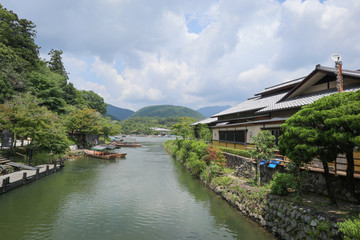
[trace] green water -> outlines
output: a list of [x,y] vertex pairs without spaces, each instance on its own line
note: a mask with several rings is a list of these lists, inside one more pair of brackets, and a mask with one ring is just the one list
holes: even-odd
[[128,153],[126,159],[112,160],[104,160],[89,158],[80,158],[67,161],[66,166],[62,171],[4,194],[0,196],[0,240],[25,239],[53,239],[57,240],[68,239],[85,240],[96,239],[220,239],[274,239],[267,232],[240,214],[208,189],[199,181],[188,174],[182,166],[165,152],[162,146],[163,138],[139,138],[142,143],[142,148],[124,148],[120,150]]

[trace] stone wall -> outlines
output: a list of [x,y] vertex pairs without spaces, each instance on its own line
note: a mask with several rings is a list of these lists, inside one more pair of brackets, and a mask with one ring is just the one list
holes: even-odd
[[241,188],[241,186],[236,187],[232,186],[224,187],[215,187],[210,185],[209,187],[242,213],[261,225],[275,235],[279,239],[289,240],[302,239],[314,240],[343,239],[343,234],[338,231],[337,219],[331,216],[297,204],[256,188],[247,187]]
[[225,156],[227,161],[226,163],[228,168],[235,169],[235,175],[240,176],[238,177],[252,178],[255,174],[255,170],[256,165],[248,158],[232,154],[228,153],[224,153]]
[[343,234],[339,233],[337,224],[338,220],[326,214],[317,212],[312,209],[297,205],[292,202],[288,202],[276,196],[268,194],[267,199],[267,204],[264,213],[265,227],[280,239],[285,239],[289,240],[296,239],[343,239]]
[[[303,189],[304,191],[322,195],[327,195],[327,192],[324,178],[323,173],[319,172],[308,172],[310,171],[303,173],[307,176],[304,179],[304,184]],[[351,195],[351,190],[349,189],[349,185],[346,180],[346,177],[342,176],[337,176],[331,175],[330,178],[332,182],[331,186],[334,191],[336,198],[352,202],[356,202],[356,200],[352,194]],[[360,185],[360,181],[359,179],[355,179],[355,185],[356,183],[359,187]]]

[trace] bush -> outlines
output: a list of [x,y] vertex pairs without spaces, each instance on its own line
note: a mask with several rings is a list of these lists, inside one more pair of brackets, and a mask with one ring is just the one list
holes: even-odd
[[189,169],[192,174],[198,176],[200,175],[202,171],[204,171],[206,167],[206,163],[205,162],[200,160],[196,153],[192,152],[191,152],[189,157],[186,162],[186,165]]
[[209,146],[209,147],[206,151],[206,155],[203,156],[203,160],[209,165],[210,165],[210,163],[214,162],[222,168],[226,165],[226,159],[222,152],[220,148],[213,146]]
[[193,141],[192,145],[191,143],[191,149],[192,147],[191,151],[196,152],[200,159],[205,155],[206,155],[206,151],[208,148],[209,147],[205,142],[201,141]]
[[356,239],[360,239],[360,216],[359,214],[359,218],[354,218],[353,220],[349,219],[344,222],[340,223],[338,223],[339,229],[339,231],[344,233],[344,238],[345,240]]
[[220,147],[220,149],[224,152],[225,152],[241,156],[249,158],[251,157],[251,153],[250,152],[246,150],[236,149],[224,147]]
[[277,172],[273,177],[274,178],[270,181],[270,185],[271,193],[273,194],[282,195],[286,195],[288,192],[287,188],[295,188],[296,186],[296,180],[294,176],[294,175],[286,173],[281,173]]
[[229,177],[216,177],[212,180],[212,184],[215,186],[227,187],[228,186],[233,182],[233,179]]

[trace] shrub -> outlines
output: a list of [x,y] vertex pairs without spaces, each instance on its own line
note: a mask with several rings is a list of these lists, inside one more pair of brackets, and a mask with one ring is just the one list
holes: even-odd
[[206,155],[206,151],[209,147],[205,142],[201,141],[193,141],[191,145],[191,151],[196,152],[200,159],[205,155]]
[[222,168],[226,165],[226,159],[222,152],[220,148],[213,146],[209,146],[209,147],[206,151],[206,155],[204,155],[203,159],[209,166],[211,162],[214,162]]
[[187,166],[190,170],[191,174],[198,176],[206,169],[206,163],[202,161],[197,158],[195,159],[193,159],[186,164]]
[[213,177],[212,183],[214,186],[218,186],[225,187],[230,185],[233,181],[233,179],[229,177],[215,177],[214,179]]
[[288,192],[287,188],[295,188],[296,186],[296,180],[294,176],[294,175],[286,173],[281,173],[277,172],[273,177],[274,178],[270,181],[270,185],[271,193],[273,194],[282,195],[286,195]]
[[359,214],[359,218],[354,218],[353,220],[349,219],[344,222],[340,223],[338,223],[339,229],[339,231],[344,233],[344,238],[345,240],[356,239],[360,239],[360,216]]
[[220,147],[220,149],[224,152],[225,152],[241,156],[249,158],[251,157],[251,153],[249,151],[240,149],[236,149],[224,147]]
[[200,177],[203,181],[207,183],[210,182],[211,178],[211,172],[210,167],[207,167],[201,172]]

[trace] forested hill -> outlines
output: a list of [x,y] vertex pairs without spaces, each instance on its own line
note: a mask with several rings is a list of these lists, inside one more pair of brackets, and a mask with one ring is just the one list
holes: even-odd
[[0,100],[0,104],[10,100],[16,95],[25,94],[29,94],[39,100],[41,106],[45,106],[49,110],[58,114],[63,114],[72,111],[73,107],[80,109],[88,108],[93,109],[102,114],[106,114],[106,105],[102,97],[91,91],[83,91],[77,90],[69,80],[68,75],[62,62],[62,50],[54,50],[49,51],[50,61],[45,61],[39,57],[39,51],[40,47],[36,45],[34,39],[36,36],[35,24],[29,20],[19,18],[15,13],[6,9],[0,3]]
[[141,109],[134,113],[131,117],[150,117],[169,118],[190,117],[195,119],[199,119],[200,120],[205,118],[203,115],[196,111],[186,107],[169,105],[157,105],[155,106],[151,106],[145,107]]
[[110,115],[110,117],[112,116],[121,121],[126,119],[132,115],[133,113],[134,115],[134,111],[128,109],[122,108],[117,107],[110,104],[108,104],[106,111],[107,115]]

